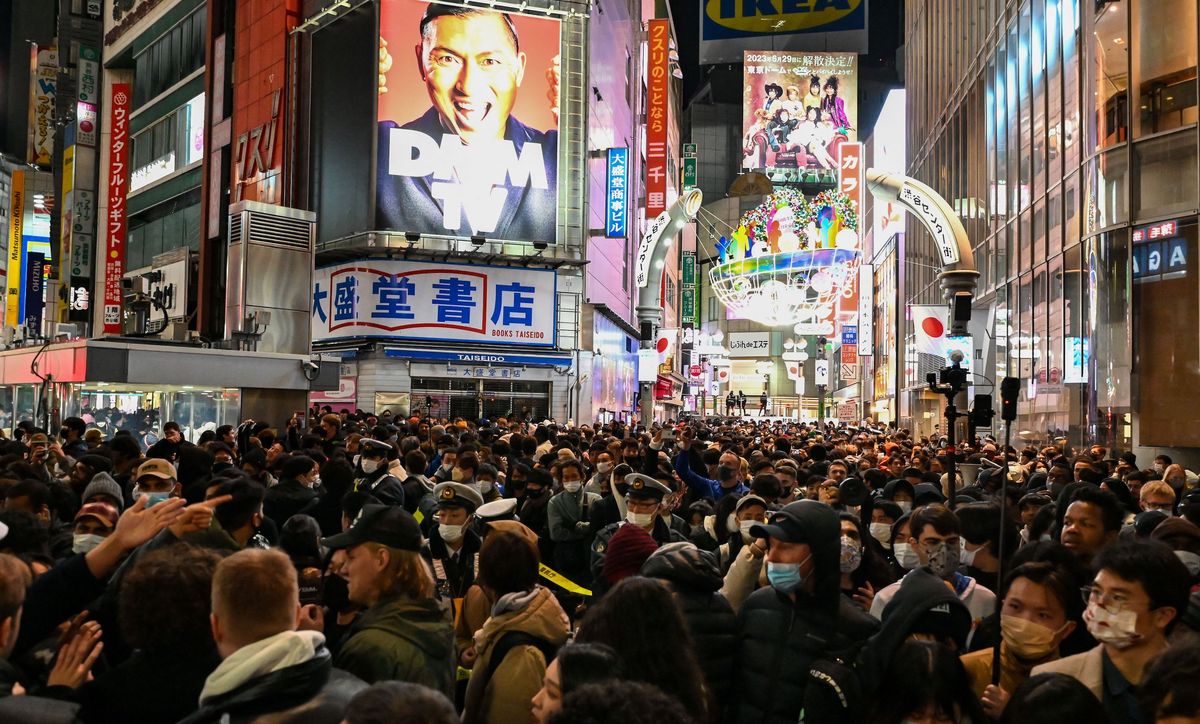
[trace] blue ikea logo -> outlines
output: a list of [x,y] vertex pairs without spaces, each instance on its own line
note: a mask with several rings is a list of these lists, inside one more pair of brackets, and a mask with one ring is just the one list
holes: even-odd
[[707,40],[798,33],[824,32],[865,29],[865,0],[706,0],[702,27],[702,39]]

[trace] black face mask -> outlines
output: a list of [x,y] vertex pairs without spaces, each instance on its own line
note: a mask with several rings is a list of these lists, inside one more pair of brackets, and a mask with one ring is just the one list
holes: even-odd
[[536,489],[526,488],[525,491],[527,497],[534,498],[540,497],[544,491],[543,489]]
[[65,427],[60,430],[58,434],[60,438],[64,439],[64,440],[68,438],[69,434],[69,430]]
[[230,462],[215,462],[212,467],[212,470],[214,474],[222,472],[233,467],[233,464]]
[[321,595],[323,603],[332,611],[337,612],[346,608],[349,603],[348,582],[340,576],[329,574],[323,580]]

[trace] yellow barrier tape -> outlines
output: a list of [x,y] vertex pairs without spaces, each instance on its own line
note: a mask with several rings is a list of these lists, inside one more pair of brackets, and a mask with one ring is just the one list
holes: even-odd
[[540,564],[539,571],[540,575],[551,582],[569,592],[589,597],[593,595],[591,591],[582,587],[544,564]]
[[456,680],[461,681],[469,679],[473,670],[468,669],[458,665],[456,673]]

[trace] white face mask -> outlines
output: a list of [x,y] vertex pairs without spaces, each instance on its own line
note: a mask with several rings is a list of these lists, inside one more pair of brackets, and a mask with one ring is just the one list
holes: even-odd
[[455,543],[463,537],[464,525],[459,525],[439,524],[438,528],[439,534],[443,541],[450,543]]
[[481,480],[477,482],[478,486],[478,489],[481,495],[486,495],[492,491],[494,487],[494,483],[489,480]]
[[895,501],[895,503],[900,509],[904,514],[911,512],[912,508],[912,501]]
[[630,523],[645,528],[652,525],[655,517],[655,513],[637,513],[631,510],[627,510],[626,520]]
[[597,472],[602,475],[606,475],[611,471],[612,467],[612,462],[601,462],[597,464]]
[[874,522],[869,525],[870,535],[874,538],[886,549],[891,549],[891,541],[890,541],[892,525],[887,523],[879,522]]
[[893,545],[893,552],[897,561],[904,570],[913,570],[921,564],[915,551],[908,542],[898,542]]
[[74,534],[72,550],[75,554],[87,553],[94,549],[105,540],[105,537],[95,534]]
[[582,481],[572,481],[570,482],[564,482],[563,487],[565,491],[572,494],[576,493],[581,489],[582,485]]
[[369,475],[375,472],[379,468],[380,462],[372,459],[361,459],[361,468],[365,474]]
[[965,538],[960,538],[960,563],[965,567],[971,567],[973,564],[978,553],[982,548],[978,548],[973,550],[968,550],[966,547],[967,543]]
[[752,540],[750,529],[759,522],[754,519],[740,521],[738,524],[744,541],[749,542]]
[[1135,644],[1142,637],[1136,632],[1137,622],[1137,612],[1126,609],[1114,614],[1097,603],[1093,602],[1088,604],[1083,617],[1089,633],[1100,643],[1111,645],[1118,649],[1126,649]]
[[1161,463],[1154,463],[1153,468],[1157,473],[1161,474],[1165,470],[1165,466]]

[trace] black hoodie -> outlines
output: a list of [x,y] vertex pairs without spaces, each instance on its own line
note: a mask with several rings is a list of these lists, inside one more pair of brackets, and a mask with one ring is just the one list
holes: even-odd
[[714,699],[710,711],[722,713],[728,704],[733,680],[734,653],[737,643],[737,618],[730,604],[720,592],[723,582],[716,554],[701,550],[691,543],[670,543],[661,547],[647,559],[641,570],[641,576],[667,581],[681,609],[706,681],[706,687]]
[[739,646],[737,660],[737,702],[729,720],[744,724],[795,724],[805,708],[812,664],[819,660],[853,661],[861,646],[876,630],[878,623],[860,607],[840,594],[840,525],[838,514],[827,505],[813,501],[798,501],[783,508],[800,524],[811,550],[815,565],[813,594],[797,592],[794,599],[768,586],[755,591],[746,600],[739,613]]
[[972,626],[972,615],[967,607],[945,581],[923,568],[917,568],[907,574],[892,599],[883,610],[880,629],[867,643],[859,658],[857,668],[864,693],[869,697],[876,692],[894,654],[912,633],[949,633],[957,643],[960,651],[965,652],[965,643]]

